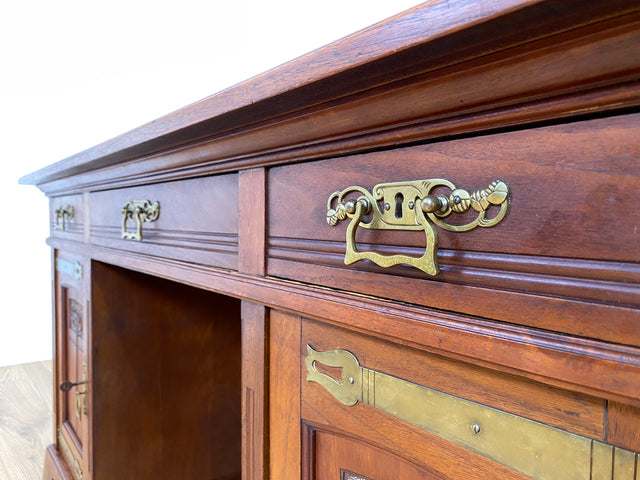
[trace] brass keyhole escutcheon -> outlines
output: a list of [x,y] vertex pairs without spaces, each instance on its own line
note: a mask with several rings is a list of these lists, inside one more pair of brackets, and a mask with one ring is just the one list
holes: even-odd
[[[504,181],[496,180],[486,188],[471,192],[457,187],[451,182],[442,178],[414,181],[377,184],[371,191],[359,186],[353,186],[331,194],[327,203],[327,221],[332,227],[348,217],[352,219],[346,231],[346,249],[344,262],[348,265],[361,260],[369,260],[382,267],[389,267],[400,264],[406,264],[417,268],[430,275],[436,275],[439,271],[437,256],[438,235],[435,226],[451,232],[466,232],[477,227],[492,227],[504,220],[509,208],[509,187]],[[425,253],[420,257],[404,255],[382,255],[376,252],[358,250],[355,239],[355,232],[359,226],[365,229],[423,231],[425,235]],[[473,210],[476,214],[475,219],[463,224],[450,224],[445,219],[453,214],[462,214]],[[497,209],[497,213],[489,218],[488,213]],[[432,193],[446,191],[450,193]],[[366,214],[368,219],[364,220]]]

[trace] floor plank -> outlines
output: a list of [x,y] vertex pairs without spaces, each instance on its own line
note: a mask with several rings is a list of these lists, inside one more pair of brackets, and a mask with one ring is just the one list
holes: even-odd
[[0,367],[0,480],[39,480],[42,476],[45,447],[53,442],[52,399],[52,364],[50,360],[6,367]]

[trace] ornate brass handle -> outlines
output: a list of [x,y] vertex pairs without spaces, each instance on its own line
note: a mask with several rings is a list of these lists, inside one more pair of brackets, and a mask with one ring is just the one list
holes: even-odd
[[[122,222],[122,238],[140,241],[142,240],[142,224],[146,222],[152,222],[158,220],[160,209],[160,205],[158,201],[152,203],[150,200],[138,200],[136,201],[130,201],[125,204],[122,209],[122,213],[123,217]],[[132,232],[127,231],[127,220],[131,218],[136,224],[136,231]]]
[[55,219],[54,228],[55,230],[64,231],[66,230],[66,222],[74,217],[74,207],[70,205],[62,205],[54,210]]
[[[361,366],[353,354],[345,350],[316,351],[308,344],[306,361],[307,381],[318,383],[340,402],[348,406],[354,406],[359,402],[384,412],[410,424],[509,467],[535,480],[598,479],[614,480],[618,478],[632,478],[636,463],[640,458],[639,454],[549,426],[371,369]],[[340,379],[318,372],[317,363],[336,368],[342,368]],[[615,458],[615,475],[613,466]]]
[[[347,217],[351,218],[346,235],[346,251],[344,261],[347,265],[366,258],[380,266],[387,267],[399,264],[407,264],[415,267],[430,275],[436,275],[439,271],[436,257],[438,240],[434,224],[446,230],[456,232],[465,232],[477,227],[491,227],[503,220],[507,213],[509,205],[508,199],[510,191],[506,183],[500,180],[493,181],[487,188],[470,193],[443,179],[430,179],[426,180],[379,184],[373,187],[372,193],[360,186],[352,186],[332,194],[327,201],[327,221],[332,227]],[[424,255],[417,257],[402,255],[385,256],[375,252],[362,252],[358,250],[355,240],[355,233],[358,226],[369,229],[400,230],[423,230],[426,237],[426,246]],[[444,219],[453,213],[462,214],[471,209],[478,213],[473,220],[460,225],[447,223]],[[499,206],[498,212],[491,218],[487,218],[487,213],[492,206]],[[431,193],[437,188],[449,190],[449,194],[435,194]],[[371,216],[365,222],[365,216]]]

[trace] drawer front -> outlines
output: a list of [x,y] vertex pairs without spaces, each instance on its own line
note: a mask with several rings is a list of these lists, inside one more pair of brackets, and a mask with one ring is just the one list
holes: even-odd
[[54,237],[79,241],[83,241],[84,231],[84,204],[82,195],[69,195],[50,198],[50,223],[51,235]]
[[[613,456],[621,462],[615,469],[634,471],[636,453],[606,444],[606,400],[570,392],[516,376],[494,371],[322,323],[303,319],[300,344],[301,370],[301,420],[312,429],[313,441],[302,441],[308,452],[302,452],[302,459],[314,458],[316,470],[341,468],[354,473],[356,478],[394,478],[383,474],[388,462],[404,465],[403,459],[412,459],[411,465],[402,468],[421,471],[424,476],[410,476],[406,478],[545,479],[591,478],[590,472],[602,471],[608,474],[597,478],[611,478]],[[380,451],[362,465],[340,450],[339,445],[357,450],[363,445],[367,456],[372,448]],[[340,478],[335,474],[329,476],[318,470],[319,478]]]
[[[273,168],[269,173],[267,274],[467,314],[622,343],[640,345],[639,314],[640,298],[640,242],[636,233],[640,220],[640,201],[636,193],[640,182],[639,141],[639,114],[469,138]],[[497,179],[504,181],[509,190],[507,216],[491,228],[478,227],[461,233],[435,226],[438,242],[435,256],[441,272],[433,276],[409,265],[396,265],[384,268],[366,259],[344,265],[348,229],[353,227],[348,217],[333,227],[327,223],[327,201],[332,193],[355,185],[370,191],[377,184],[442,178],[471,193],[485,189]],[[401,254],[419,258],[427,253],[425,231],[366,229],[360,225],[354,229],[355,250],[377,253],[386,257]],[[472,215],[452,213],[447,219],[452,225]],[[495,204],[487,212],[487,218],[494,217],[501,207]],[[451,194],[451,189],[444,188],[431,193]],[[408,215],[405,202],[398,216]],[[602,317],[610,319],[603,326]]]
[[[237,269],[238,233],[237,209],[238,205],[238,178],[236,174],[232,174],[90,193],[90,242],[96,245],[156,256],[231,269]],[[138,222],[134,210],[145,211]]]

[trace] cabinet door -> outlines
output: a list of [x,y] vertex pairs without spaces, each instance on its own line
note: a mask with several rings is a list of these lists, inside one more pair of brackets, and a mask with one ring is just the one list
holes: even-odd
[[315,437],[308,443],[313,449],[306,458],[312,455],[314,459],[313,473],[308,476],[317,480],[371,480],[375,479],[432,480],[441,480],[445,478],[418,466],[406,460],[383,449],[375,447],[365,442],[330,432],[318,431],[311,431],[302,433]]
[[88,343],[87,316],[83,278],[83,265],[80,258],[58,252],[55,257],[55,301],[56,325],[55,329],[56,341],[56,437],[58,448],[78,479],[86,479],[87,461],[86,457],[88,432],[88,366],[87,347]]

